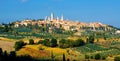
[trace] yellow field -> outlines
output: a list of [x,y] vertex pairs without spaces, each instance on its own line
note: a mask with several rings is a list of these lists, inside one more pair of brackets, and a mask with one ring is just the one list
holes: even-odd
[[46,51],[41,50],[37,50],[30,48],[26,47],[24,48],[23,48],[18,51],[17,50],[17,54],[18,56],[25,55],[29,55],[34,58],[39,58],[37,59],[42,58],[46,58],[50,57],[50,53]]
[[0,40],[5,41],[7,41],[12,42],[16,40],[14,39],[10,39],[2,37],[0,37]]
[[40,44],[41,45],[26,45],[25,47],[31,48],[37,50],[39,50],[39,48],[44,48],[45,51],[52,52],[55,54],[60,55],[64,53],[66,54],[67,53],[66,49],[57,48],[47,47]]
[[[69,58],[70,60],[77,59],[78,60],[82,58],[83,60],[84,56],[83,55],[75,51],[70,50],[72,49],[63,49],[56,47],[55,48],[43,46],[44,45],[38,44],[40,45],[27,45],[23,47],[25,48],[23,48],[18,51],[17,50],[17,55],[29,55],[35,58],[51,58],[51,53],[53,53],[53,55],[54,55],[56,59],[62,59],[63,54],[65,54],[66,58]],[[40,48],[43,48],[43,50],[40,50]],[[69,54],[68,51],[69,50]]]

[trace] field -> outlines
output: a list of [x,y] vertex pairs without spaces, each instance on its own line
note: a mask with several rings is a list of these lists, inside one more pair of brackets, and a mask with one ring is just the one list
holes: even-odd
[[14,42],[6,41],[0,40],[0,48],[2,48],[4,50],[9,51],[7,52],[12,51],[14,50],[13,46],[14,48]]
[[[71,48],[66,49],[62,49],[57,47],[53,48],[51,47],[47,47],[40,44],[41,45],[27,45],[23,47],[25,48],[23,48],[18,51],[17,50],[17,55],[29,55],[35,58],[51,58],[52,53],[54,55],[54,59],[58,59],[61,60],[62,59],[62,55],[65,54],[67,60],[69,58],[71,60],[80,60],[84,58],[84,56],[78,52],[76,52],[70,49]],[[69,49],[69,53],[68,51]]]
[[[106,60],[99,59],[102,61],[111,60],[115,61],[114,60],[114,57],[118,55],[120,55],[120,53],[119,49],[115,49],[118,48],[119,48],[120,44],[119,46],[120,43],[117,43],[120,41],[116,41],[112,42],[112,44],[111,42],[103,39],[104,38],[99,38],[99,42],[98,40],[96,43],[92,44],[86,44],[83,46],[68,48],[63,48],[65,49],[58,47],[60,46],[54,47],[48,47],[41,44],[36,44],[39,40],[41,40],[44,38],[32,37],[34,36],[31,36],[27,37],[20,39],[15,40],[17,39],[6,38],[2,38],[1,36],[0,41],[0,48],[4,49],[2,50],[12,51],[14,50],[13,46],[14,46],[15,41],[21,40],[25,42],[26,43],[27,43],[27,45],[23,46],[23,48],[22,48],[18,51],[16,51],[17,55],[18,56],[29,55],[33,58],[40,59],[50,59],[53,57],[51,56],[53,53],[54,59],[60,59],[58,60],[62,59],[64,53],[66,58],[66,59],[82,61],[85,60],[85,56],[86,54],[90,56],[90,57],[92,56],[96,56],[94,55],[98,53],[102,56],[108,57],[106,59]],[[74,41],[80,38],[81,39],[83,39],[86,43],[86,38],[84,37],[79,37],[75,36],[73,37],[68,37],[65,39],[69,39],[73,41]],[[28,44],[29,43],[29,39],[33,39],[35,43],[35,44],[31,45]],[[105,40],[108,44],[109,46],[110,47],[104,47],[106,46],[102,45]],[[94,59],[90,59],[90,61],[97,61]],[[99,43],[98,45],[97,43],[98,41]],[[111,45],[111,46],[109,45],[111,43]],[[96,38],[95,41],[97,40]],[[108,43],[108,42],[110,42],[110,43]],[[101,42],[102,44],[100,44]],[[58,39],[59,41],[59,38]]]

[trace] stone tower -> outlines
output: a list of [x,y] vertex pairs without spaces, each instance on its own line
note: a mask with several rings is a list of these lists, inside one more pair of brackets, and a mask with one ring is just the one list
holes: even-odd
[[51,18],[50,16],[51,20],[52,22],[54,18],[54,15],[55,14],[51,13]]

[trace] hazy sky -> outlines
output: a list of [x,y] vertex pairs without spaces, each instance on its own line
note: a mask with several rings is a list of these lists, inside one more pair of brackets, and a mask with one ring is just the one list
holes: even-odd
[[115,26],[120,27],[120,0],[0,0],[0,23],[5,22],[11,22],[17,20],[17,19],[20,20],[29,18],[34,19],[44,18],[45,16],[49,16],[52,11],[55,15],[55,17],[60,16],[62,15],[60,14],[63,14],[66,20],[67,19],[74,20],[78,20],[82,22],[101,22],[106,24],[110,24]]

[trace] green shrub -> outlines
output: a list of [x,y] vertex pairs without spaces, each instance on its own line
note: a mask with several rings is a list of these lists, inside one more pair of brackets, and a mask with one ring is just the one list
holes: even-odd
[[89,59],[90,58],[89,55],[85,55],[85,59]]
[[50,40],[49,39],[45,39],[43,42],[43,45],[48,46],[50,46]]
[[120,56],[116,56],[114,59],[114,61],[120,61]]
[[96,60],[102,59],[101,58],[100,54],[96,54],[95,57]]
[[75,41],[74,46],[76,46],[76,47],[85,45],[85,42],[81,39],[79,39]]
[[40,40],[36,43],[39,44],[43,44],[44,40]]
[[56,47],[57,45],[57,40],[54,38],[52,38],[50,44],[51,47]]
[[33,39],[29,39],[29,44],[34,44],[34,40]]
[[22,48],[25,44],[23,41],[17,41],[16,43],[15,41],[15,46],[14,47],[16,51]]

